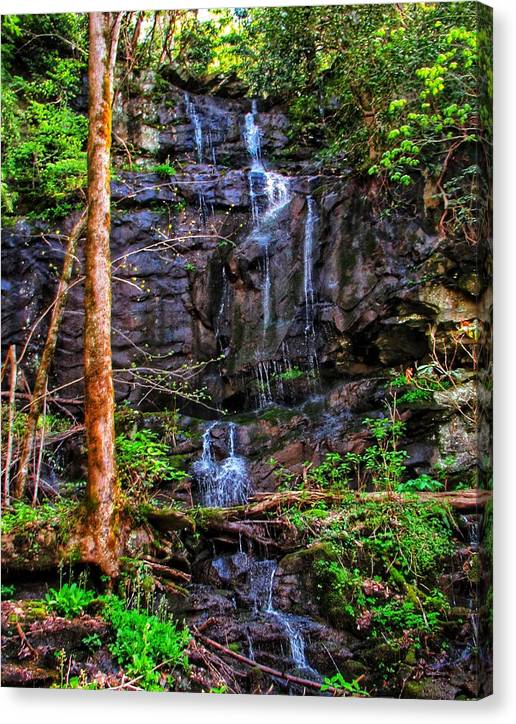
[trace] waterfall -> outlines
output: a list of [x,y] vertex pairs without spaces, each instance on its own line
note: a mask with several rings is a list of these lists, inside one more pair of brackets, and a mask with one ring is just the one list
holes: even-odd
[[253,229],[251,233],[264,250],[262,297],[263,325],[263,334],[265,335],[271,319],[271,291],[270,248],[271,234],[275,227],[277,217],[283,208],[290,200],[289,179],[276,172],[266,170],[262,161],[261,138],[261,130],[256,123],[257,103],[253,99],[251,112],[245,114],[245,125],[243,133],[245,144],[252,162],[248,177]]
[[221,462],[216,461],[213,452],[211,433],[218,423],[212,423],[205,431],[203,435],[203,444],[201,457],[193,465],[193,473],[197,480],[203,506],[211,507],[227,507],[233,505],[244,504],[247,500],[249,492],[249,479],[245,457],[236,455],[237,428],[234,423],[230,423],[227,430],[228,440],[228,456]]
[[247,113],[245,117],[245,122],[244,139],[248,150],[254,164],[260,164],[261,154],[261,131],[255,122],[255,118],[257,111],[257,101],[253,99],[251,112]]
[[249,573],[249,583],[255,611],[274,617],[281,625],[289,642],[291,657],[296,668],[309,672],[316,677],[320,676],[310,665],[306,657],[304,638],[295,617],[275,609],[273,603],[273,589],[274,579],[277,568],[277,562],[270,560],[254,561]]
[[254,661],[255,657],[253,645],[249,630],[247,630],[246,635],[248,646],[248,658]]
[[257,394],[259,407],[264,407],[272,402],[273,398],[270,378],[269,373],[269,367],[266,361],[259,360],[255,369],[255,375],[257,390]]
[[307,211],[304,230],[303,265],[303,284],[305,311],[305,343],[309,369],[311,373],[311,381],[316,381],[318,377],[318,364],[315,329],[314,325],[315,317],[314,301],[315,301],[313,278],[313,250],[315,238],[315,229],[318,219],[315,201],[310,194],[307,198]]
[[315,204],[312,196],[308,196],[307,201],[307,212],[304,233],[304,243],[303,266],[304,272],[303,281],[305,305],[305,334],[313,334],[314,312],[313,264],[313,246],[314,242],[315,210]]
[[198,483],[201,496],[204,500],[211,500],[212,494],[212,481],[216,478],[218,467],[213,455],[211,436],[211,432],[217,423],[212,423],[204,432],[202,438],[202,453],[200,459],[193,463],[193,471]]
[[204,158],[203,150],[204,151],[203,129],[196,108],[189,95],[185,91],[184,96],[185,107],[187,115],[194,128],[194,136],[196,149],[197,153],[198,163],[202,165]]

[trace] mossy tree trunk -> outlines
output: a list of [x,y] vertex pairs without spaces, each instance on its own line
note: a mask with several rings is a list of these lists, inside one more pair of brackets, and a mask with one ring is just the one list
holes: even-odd
[[89,59],[88,72],[89,94],[88,173],[88,216],[85,252],[85,298],[84,353],[85,423],[88,458],[87,499],[89,511],[83,542],[83,556],[85,560],[97,564],[107,576],[116,577],[119,570],[119,554],[122,543],[118,515],[118,488],[115,459],[114,400],[111,348],[111,270],[110,247],[110,159],[112,124],[112,89],[114,64],[122,14],[91,12],[89,18]]

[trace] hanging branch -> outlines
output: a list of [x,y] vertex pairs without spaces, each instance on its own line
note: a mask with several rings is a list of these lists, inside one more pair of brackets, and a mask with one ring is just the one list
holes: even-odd
[[84,210],[69,234],[66,245],[63,266],[50,321],[45,344],[33,389],[31,402],[26,424],[25,431],[15,483],[14,495],[18,500],[24,495],[33,447],[37,424],[44,402],[49,373],[57,342],[58,334],[67,299],[76,251],[77,243],[85,227],[86,219],[86,210]]

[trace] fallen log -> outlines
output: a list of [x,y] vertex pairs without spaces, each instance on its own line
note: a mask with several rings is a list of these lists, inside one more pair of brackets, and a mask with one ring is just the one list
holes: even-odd
[[[291,683],[296,684],[305,688],[309,688],[320,691],[323,684],[318,682],[293,675],[286,672],[282,672],[266,665],[257,662],[241,654],[239,654],[227,648],[221,644],[201,634],[197,628],[193,627],[194,637],[198,639],[203,643],[218,650],[236,660],[252,668],[257,669],[274,677],[282,679]],[[329,686],[324,689],[334,696],[346,696],[346,691]]]
[[187,530],[194,533],[195,525],[193,518],[185,513],[174,508],[149,508],[145,514],[150,523],[159,530],[163,532],[182,530]]
[[[353,498],[346,494],[338,494],[322,490],[309,490],[291,491],[268,493],[260,493],[253,496],[247,505],[235,506],[222,509],[216,509],[210,510],[210,514],[202,516],[200,520],[201,526],[210,529],[220,529],[224,521],[251,520],[256,522],[256,518],[264,513],[285,510],[292,506],[302,509],[323,502],[330,506],[344,503],[355,502],[359,503],[374,500],[378,502],[392,502],[402,504],[409,500],[406,495],[400,493],[385,491],[354,493]],[[473,511],[483,509],[492,498],[492,491],[477,489],[442,492],[426,492],[412,493],[410,497],[411,502],[415,498],[423,502],[428,501],[445,502],[453,509],[461,512],[467,510]]]

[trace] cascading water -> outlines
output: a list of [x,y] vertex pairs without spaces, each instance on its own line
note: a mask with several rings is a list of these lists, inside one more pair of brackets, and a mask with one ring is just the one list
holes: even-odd
[[314,298],[313,275],[313,253],[314,235],[315,217],[316,213],[314,200],[312,196],[308,196],[307,201],[307,211],[304,234],[304,253],[303,264],[304,272],[303,281],[305,305],[305,334],[309,334],[313,333],[314,314]]
[[251,112],[247,113],[245,117],[245,124],[244,137],[247,148],[252,158],[253,164],[261,164],[261,130],[256,124],[255,119],[257,112],[257,102],[254,98],[252,102],[252,107]]
[[255,612],[260,612],[273,617],[280,623],[289,642],[291,657],[295,667],[309,673],[315,678],[319,678],[319,674],[310,665],[306,656],[305,641],[299,626],[299,621],[297,617],[282,612],[275,609],[273,603],[273,585],[278,563],[272,560],[254,561],[249,572],[249,583]]
[[[210,154],[214,165],[216,165],[215,153],[212,136],[211,129],[208,129],[208,133],[206,139],[203,130],[203,126],[196,107],[189,95],[185,91],[184,96],[184,100],[186,112],[194,130],[194,141],[196,150],[197,160],[198,164],[204,164],[205,146],[207,147],[208,154]],[[207,202],[202,180],[195,184],[197,189],[198,209],[203,228],[206,226],[210,213],[214,211]]]
[[194,128],[194,136],[197,155],[198,163],[202,164],[204,160],[204,142],[202,125],[195,105],[192,101],[189,95],[185,92],[184,97],[185,107],[187,115]]
[[261,138],[261,130],[256,123],[257,103],[253,99],[251,112],[246,114],[245,118],[244,139],[252,164],[249,174],[249,191],[251,206],[253,226],[252,235],[264,249],[264,259],[262,297],[263,319],[263,328],[264,336],[270,323],[271,311],[270,242],[276,219],[283,207],[290,201],[289,182],[287,178],[276,172],[266,171],[262,161]]
[[247,501],[249,490],[249,479],[245,457],[236,455],[236,441],[237,429],[235,423],[230,423],[228,427],[228,456],[221,462],[216,462],[213,450],[211,433],[218,423],[212,423],[203,434],[203,446],[201,458],[193,464],[193,471],[198,483],[202,504],[208,507],[227,507],[232,505],[243,504]]
[[315,317],[315,300],[313,278],[313,255],[315,236],[315,230],[318,219],[315,201],[311,195],[307,197],[307,211],[304,232],[303,265],[303,283],[305,310],[305,340],[307,357],[312,380],[315,380],[318,376],[318,366],[315,329],[314,325]]

